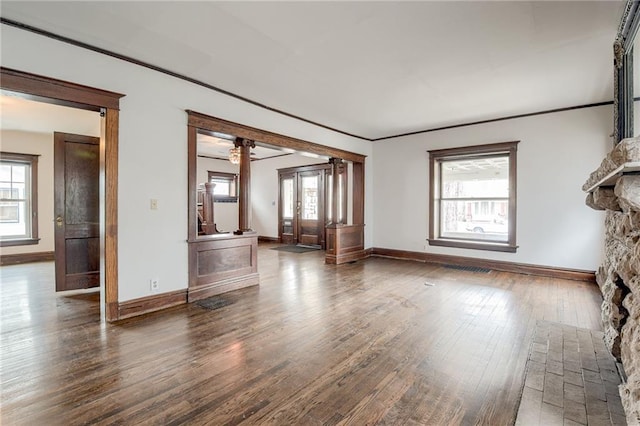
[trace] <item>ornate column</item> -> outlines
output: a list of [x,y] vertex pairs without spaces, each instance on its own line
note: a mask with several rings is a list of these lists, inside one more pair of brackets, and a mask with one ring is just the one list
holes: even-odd
[[343,186],[346,182],[346,178],[340,181],[339,176],[343,172],[345,164],[341,158],[331,158],[329,161],[332,166],[332,185],[331,224],[343,224],[345,219],[342,215],[341,207],[339,202],[343,194]]
[[238,230],[233,233],[236,235],[241,235],[254,232],[251,228],[251,206],[250,183],[251,177],[250,152],[251,148],[255,148],[255,141],[242,138],[236,138],[235,146],[240,148],[239,192],[238,207],[239,213]]

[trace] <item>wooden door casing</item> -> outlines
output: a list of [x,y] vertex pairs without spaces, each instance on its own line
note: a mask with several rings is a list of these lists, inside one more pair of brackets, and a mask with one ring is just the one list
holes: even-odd
[[54,132],[54,179],[55,237],[56,291],[60,291],[98,287],[100,283],[100,210],[99,187],[100,165],[100,138]]

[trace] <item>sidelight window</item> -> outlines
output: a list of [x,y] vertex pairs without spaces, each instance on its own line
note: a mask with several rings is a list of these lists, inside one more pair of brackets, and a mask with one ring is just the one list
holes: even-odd
[[38,242],[37,221],[37,164],[38,156],[25,154],[7,153],[1,152],[0,157],[0,246],[35,244]]
[[516,211],[516,157],[517,141],[487,145],[430,151],[430,213],[429,224],[430,228],[429,243],[433,245],[513,252],[516,251],[515,227]]

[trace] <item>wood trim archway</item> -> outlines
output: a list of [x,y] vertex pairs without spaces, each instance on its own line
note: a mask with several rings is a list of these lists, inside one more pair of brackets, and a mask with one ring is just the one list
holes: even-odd
[[349,262],[367,257],[368,253],[364,250],[365,188],[365,162],[366,156],[348,151],[260,129],[210,116],[190,110],[186,110],[188,117],[189,204],[188,235],[188,241],[196,241],[196,191],[197,131],[201,130],[224,133],[283,148],[336,158],[352,162],[353,168],[353,187],[352,192],[353,208],[351,225],[341,224],[333,224],[326,228],[326,263],[338,264]]
[[187,109],[188,125],[201,129],[218,132],[232,134],[235,136],[262,142],[269,145],[331,157],[339,158],[356,163],[364,163],[366,156],[359,154],[315,143],[276,133],[225,120],[220,118],[210,116]]
[[118,303],[118,255],[117,251],[118,205],[118,142],[119,120],[119,100],[125,95],[11,69],[0,67],[0,88],[23,98],[88,110],[101,111],[106,115],[100,149],[100,199],[102,215],[100,220],[101,238],[101,269],[104,275],[105,285],[105,302],[104,310],[107,322],[119,320]]

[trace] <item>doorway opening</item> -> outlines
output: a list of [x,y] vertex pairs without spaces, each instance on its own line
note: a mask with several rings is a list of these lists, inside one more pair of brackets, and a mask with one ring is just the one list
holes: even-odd
[[[278,213],[278,238],[281,243],[293,245],[308,246],[326,249],[326,226],[333,222],[333,208],[332,203],[333,179],[331,163],[278,169],[279,194]],[[338,202],[336,223],[342,223],[343,219],[347,217],[347,186],[339,182],[341,193],[337,198]],[[347,180],[347,171],[345,166],[338,176],[340,180]]]
[[[0,220],[0,240],[3,247],[3,260],[8,257],[16,263],[24,264],[22,268],[13,268],[11,274],[16,276],[21,270],[24,277],[32,277],[32,269],[40,269],[37,280],[27,279],[23,283],[31,288],[23,290],[13,289],[19,295],[27,293],[39,299],[53,292],[64,292],[64,297],[75,297],[77,303],[62,301],[65,306],[76,306],[81,310],[86,308],[99,314],[100,259],[99,242],[99,173],[100,169],[99,156],[101,118],[98,112],[78,109],[0,94],[3,115],[0,125],[3,142],[0,169],[1,210],[8,212]],[[72,296],[68,291],[93,289],[99,294],[78,299],[77,291]],[[32,265],[35,260],[52,260],[54,265]],[[59,130],[92,135],[88,136],[59,132]],[[24,157],[32,158],[28,165]]]
[[[240,173],[240,196],[250,194],[248,203],[238,205],[238,217],[251,223],[250,232],[261,241],[288,242],[326,248],[325,263],[339,264],[365,258],[368,254],[364,247],[364,168],[365,156],[224,120],[187,110],[189,159],[188,243],[196,248],[213,238],[222,238],[218,230],[229,228],[222,225],[225,216],[222,207],[214,206],[216,188],[209,186],[208,193],[201,204],[199,195],[202,177],[222,174],[225,170],[200,170],[204,161],[216,161],[229,168],[235,158],[234,148],[240,149],[244,157],[245,177],[250,176],[250,185],[243,187]],[[288,182],[291,191],[287,199],[290,207],[283,209],[286,194],[277,170],[284,172],[291,171],[295,175],[289,175],[293,180]],[[204,158],[200,142],[203,135],[209,135],[218,147]],[[206,221],[215,220],[215,226],[206,226],[211,235],[200,235],[203,212],[215,209],[215,214],[208,216]],[[195,276],[197,262],[204,256],[194,247],[190,264],[190,274]],[[278,154],[259,159],[259,149],[268,149]],[[339,176],[335,180],[328,176]],[[199,203],[208,208],[201,209]],[[230,199],[232,194],[225,194]]]
[[[119,99],[124,95],[6,68],[0,68],[0,87],[2,94],[17,98],[64,106],[86,111],[99,112],[101,116],[98,155],[99,171],[98,169],[99,182],[97,202],[99,217],[97,242],[94,235],[93,245],[98,245],[99,255],[97,262],[99,266],[100,300],[100,318],[115,322],[119,317],[117,267],[117,195]],[[95,257],[91,262],[96,263]]]

